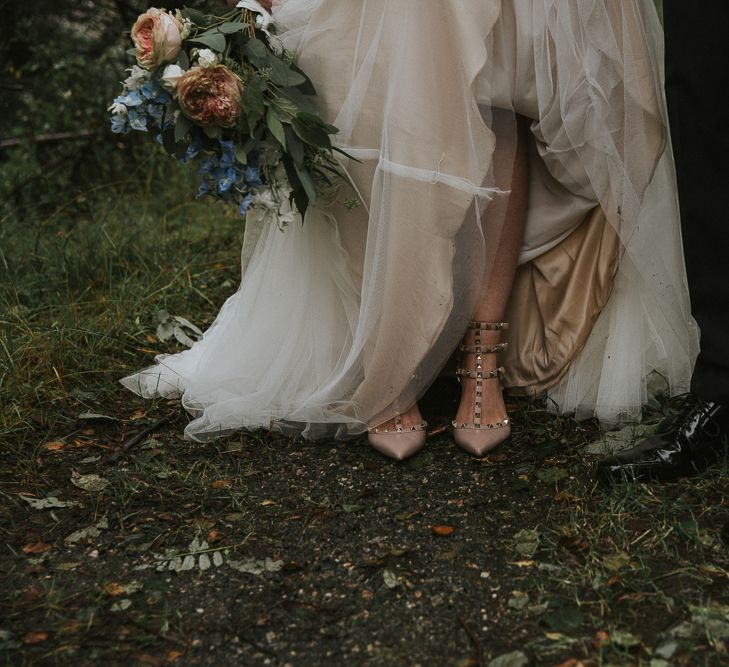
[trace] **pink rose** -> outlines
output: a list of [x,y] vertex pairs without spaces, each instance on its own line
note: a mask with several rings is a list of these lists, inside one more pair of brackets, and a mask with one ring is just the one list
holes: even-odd
[[224,65],[216,65],[209,67],[197,67],[189,70],[180,77],[177,88],[178,101],[183,112],[192,120],[204,126],[234,127],[242,108],[243,85],[240,78]]
[[181,26],[177,19],[163,10],[152,8],[138,18],[131,31],[131,37],[136,47],[136,57],[139,66],[148,69],[152,69],[158,65],[175,61],[181,49]]

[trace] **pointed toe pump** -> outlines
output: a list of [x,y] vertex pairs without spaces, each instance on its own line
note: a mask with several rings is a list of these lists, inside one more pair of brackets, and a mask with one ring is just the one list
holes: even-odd
[[496,354],[506,349],[508,343],[500,343],[493,345],[481,345],[481,331],[501,331],[508,328],[508,323],[470,322],[469,329],[476,331],[474,343],[470,345],[463,344],[460,348],[461,355],[475,355],[475,370],[460,368],[455,372],[460,382],[467,380],[475,383],[475,395],[473,419],[471,423],[452,421],[455,442],[463,449],[474,456],[481,457],[507,440],[511,433],[511,425],[508,416],[494,422],[483,422],[483,383],[487,381],[500,381],[501,374],[505,371],[503,367],[487,370],[483,369],[483,354]]
[[411,456],[424,446],[427,434],[427,423],[423,422],[417,426],[403,427],[402,416],[396,415],[395,425],[392,429],[378,427],[368,430],[368,440],[371,446],[384,455],[396,460],[402,460]]

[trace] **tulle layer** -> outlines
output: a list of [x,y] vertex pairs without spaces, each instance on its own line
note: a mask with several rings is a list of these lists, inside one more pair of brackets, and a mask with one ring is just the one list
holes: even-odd
[[[274,18],[284,29],[282,36],[316,84],[322,114],[341,130],[336,143],[359,161],[343,160],[357,190],[343,189],[338,202],[311,208],[302,224],[295,222],[283,232],[249,217],[243,254],[244,278],[201,341],[185,352],[158,358],[155,365],[121,381],[140,396],[179,395],[195,417],[186,430],[187,437],[205,440],[243,427],[301,431],[308,438],[353,436],[407,408],[427,389],[457,345],[470,318],[483,276],[489,274],[504,222],[489,201],[506,196],[499,174],[514,161],[508,132],[494,119],[520,114],[532,119],[532,173],[527,234],[521,260],[526,262],[560,242],[598,204],[621,238],[622,256],[612,295],[576,360],[550,393],[562,409],[611,420],[636,413],[654,390],[648,380],[654,370],[663,375],[670,392],[686,389],[697,346],[682,261],[673,168],[668,145],[659,66],[662,34],[651,0],[609,4],[592,0],[536,0],[530,4],[484,0],[284,0],[274,4]],[[350,211],[340,202],[361,195],[364,205]]]

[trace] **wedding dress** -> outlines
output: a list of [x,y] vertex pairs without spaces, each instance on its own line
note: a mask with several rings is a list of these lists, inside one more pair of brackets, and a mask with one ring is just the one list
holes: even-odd
[[273,15],[283,40],[316,85],[321,114],[340,129],[335,142],[355,159],[342,161],[356,189],[343,189],[339,200],[358,196],[363,204],[351,210],[338,203],[317,205],[283,231],[248,214],[241,283],[200,341],[179,354],[158,356],[154,365],[121,381],[141,396],[178,396],[195,418],[185,429],[188,438],[202,440],[242,428],[272,428],[313,438],[356,435],[406,409],[421,396],[444,366],[464,333],[484,277],[489,275],[504,222],[488,205],[507,194],[510,132],[493,132],[496,116],[519,114],[531,119],[530,191],[527,231],[509,312],[513,330],[507,382],[517,394],[548,393],[560,410],[607,421],[639,416],[641,407],[658,391],[685,392],[699,343],[691,316],[681,246],[677,200],[662,88],[662,32],[652,0],[274,0]]

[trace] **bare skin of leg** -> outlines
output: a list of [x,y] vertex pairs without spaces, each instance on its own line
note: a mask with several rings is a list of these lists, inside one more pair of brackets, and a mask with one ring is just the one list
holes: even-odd
[[[528,193],[529,171],[528,144],[529,121],[524,117],[494,108],[492,126],[497,138],[494,160],[496,187],[512,191],[509,196],[494,199],[484,213],[484,220],[504,218],[503,228],[494,259],[493,268],[489,276],[485,276],[478,304],[472,319],[483,322],[502,322],[516,272],[518,257],[522,245],[528,207]],[[484,423],[495,423],[507,417],[499,380],[488,380],[483,383],[482,419]],[[473,423],[476,381],[463,379],[461,399],[456,417],[457,422]],[[488,346],[500,342],[501,331],[481,331],[481,345]],[[483,370],[495,369],[499,367],[497,354],[483,354]],[[464,369],[475,370],[475,355],[463,355]],[[464,339],[465,345],[473,344],[476,332],[469,330]]]
[[[527,134],[529,130],[528,119],[510,112],[493,109],[492,127],[497,137],[494,161],[496,187],[511,191],[510,196],[497,198],[490,203],[485,215],[494,219],[504,216],[504,226],[495,256],[491,274],[484,278],[478,304],[473,319],[488,322],[498,322],[502,321],[515,275],[518,257],[522,244],[528,206],[527,198],[529,173]],[[485,423],[498,421],[507,416],[499,381],[485,381],[483,388],[483,409],[482,418]],[[456,418],[458,422],[472,422],[475,397],[475,381],[464,380],[462,396]],[[416,403],[401,415],[404,427],[417,426],[424,420]],[[499,342],[501,333],[497,331],[483,331],[481,337],[482,345],[491,345]],[[483,355],[483,369],[498,368],[497,354]],[[464,359],[466,369],[471,370],[475,369],[475,357],[467,354]],[[380,425],[382,429],[395,427],[395,418]],[[468,331],[464,344],[473,344],[474,332]]]

